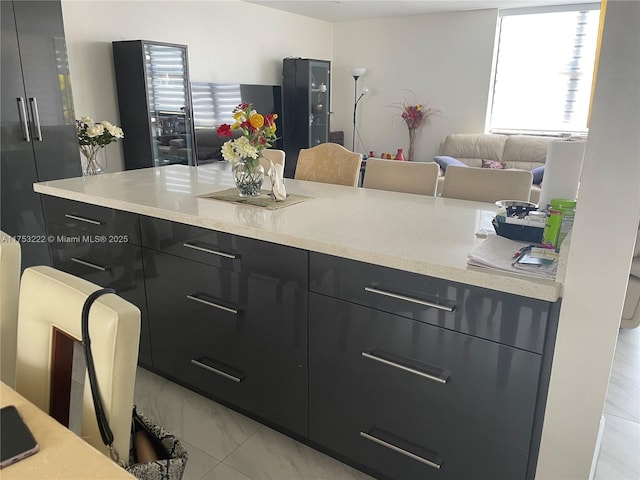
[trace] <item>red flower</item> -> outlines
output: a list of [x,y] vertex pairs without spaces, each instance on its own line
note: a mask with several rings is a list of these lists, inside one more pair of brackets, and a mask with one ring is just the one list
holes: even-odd
[[228,124],[223,124],[217,129],[217,133],[219,137],[224,138],[222,137],[227,137],[231,138],[233,135],[231,128]]

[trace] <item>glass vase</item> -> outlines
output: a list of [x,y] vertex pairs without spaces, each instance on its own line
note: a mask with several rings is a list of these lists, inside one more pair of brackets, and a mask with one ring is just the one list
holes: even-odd
[[242,161],[236,162],[233,166],[233,175],[235,183],[241,197],[257,196],[260,195],[264,177],[264,169],[258,160],[253,161]]
[[408,159],[410,161],[414,161],[415,147],[416,135],[417,129],[414,129],[410,128],[409,130],[410,144],[409,142]]
[[103,149],[99,148],[82,148],[81,153],[83,156],[85,161],[82,170],[84,176],[88,176],[97,175],[103,173],[103,169],[99,161],[99,152]]

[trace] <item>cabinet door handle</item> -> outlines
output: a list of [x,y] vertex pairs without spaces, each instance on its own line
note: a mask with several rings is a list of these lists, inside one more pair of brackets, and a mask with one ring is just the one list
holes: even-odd
[[72,214],[65,214],[64,216],[67,218],[95,225],[102,225],[105,223],[104,222],[91,219]]
[[217,303],[200,298],[195,294],[189,294],[185,296],[188,299],[194,301],[216,308],[227,312],[232,313],[237,315],[240,310],[232,308]]
[[30,97],[29,100],[31,106],[32,114],[34,119],[35,129],[36,129],[35,140],[39,141],[43,140],[41,129],[39,114],[36,97]]
[[184,247],[211,254],[227,258],[233,259],[237,259],[239,256],[235,254],[232,254],[207,248],[198,245],[193,243],[188,242],[183,244]]
[[455,306],[444,305],[420,299],[399,294],[380,289],[373,287],[365,287],[364,290],[368,292],[390,297],[393,298],[410,302],[442,310],[449,312],[453,312],[455,310]]
[[196,359],[192,359],[191,364],[199,367],[216,374],[233,381],[239,384],[243,379],[243,378],[230,374],[212,366],[204,363]]
[[32,141],[31,140],[27,118],[25,103],[25,99],[21,97],[17,97],[18,110],[20,122],[23,134],[23,139],[28,142]]
[[[379,362],[392,367],[397,368],[422,377],[439,383],[446,384],[449,377],[449,372],[438,367],[430,367],[434,370],[434,374],[428,373],[419,369],[414,366],[411,366],[400,363],[401,358],[397,357],[396,361],[383,357],[390,357],[393,355],[385,355],[381,351],[378,356],[375,354],[375,350],[368,352],[361,352],[361,355],[366,358]],[[440,373],[436,375],[435,371],[440,371]]]
[[72,257],[70,260],[76,263],[101,271],[106,271],[110,268],[109,267],[105,267],[83,260],[78,258]]
[[399,447],[380,438],[365,432],[360,431],[360,436],[368,440],[401,454],[418,461],[431,467],[435,469],[440,469],[443,461],[439,458],[434,459],[434,461],[429,460],[413,453],[403,448]]

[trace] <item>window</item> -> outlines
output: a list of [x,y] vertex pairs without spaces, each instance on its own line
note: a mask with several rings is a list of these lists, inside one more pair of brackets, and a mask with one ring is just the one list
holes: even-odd
[[498,46],[494,77],[489,128],[490,132],[553,134],[569,133],[576,134],[586,133],[599,23],[599,4],[582,4],[546,9],[515,9],[501,11]]

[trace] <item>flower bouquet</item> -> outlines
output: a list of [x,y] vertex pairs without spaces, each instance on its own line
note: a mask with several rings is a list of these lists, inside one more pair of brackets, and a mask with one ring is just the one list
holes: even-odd
[[80,151],[86,159],[86,166],[83,170],[83,175],[85,176],[98,174],[102,172],[102,168],[97,159],[97,155],[100,150],[113,142],[124,137],[123,130],[107,121],[95,122],[89,117],[85,116],[76,121],[76,129],[80,147]]
[[[234,108],[233,113],[235,121],[233,125],[224,124],[217,129],[218,135],[222,138],[227,137],[232,138],[223,144],[222,149],[223,158],[233,164],[234,180],[242,196],[259,196],[264,177],[264,170],[259,160],[262,156],[263,150],[272,146],[276,139],[276,123],[277,115],[272,113],[264,116],[257,112],[250,103],[242,103]],[[240,136],[234,139],[235,132],[240,132]]]
[[425,108],[424,104],[418,103],[411,105],[406,103],[398,104],[402,111],[401,117],[407,126],[409,131],[410,142],[409,147],[408,160],[413,161],[414,159],[416,134],[418,129],[424,124],[428,123],[429,118],[438,114],[442,111],[441,110],[430,108]]

